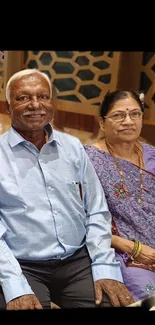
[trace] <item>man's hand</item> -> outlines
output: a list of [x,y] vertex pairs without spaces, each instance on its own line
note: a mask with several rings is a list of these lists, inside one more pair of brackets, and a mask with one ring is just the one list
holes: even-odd
[[7,310],[17,310],[38,309],[43,309],[39,301],[35,295],[33,295],[27,294],[29,295],[24,295],[20,297],[14,299],[10,301],[7,305]]
[[127,306],[133,303],[134,303],[134,299],[132,298],[131,294],[123,283],[113,280],[106,279],[103,279],[99,280],[94,283],[96,299],[96,303],[97,305],[101,304],[102,300],[102,297],[104,293],[105,292],[108,296],[112,305],[116,307],[125,306]]

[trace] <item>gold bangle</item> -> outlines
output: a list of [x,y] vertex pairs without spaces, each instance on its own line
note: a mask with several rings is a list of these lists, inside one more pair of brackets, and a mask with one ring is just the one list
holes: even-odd
[[139,255],[142,249],[142,243],[136,240],[132,240],[134,241],[134,246],[133,250],[131,254],[131,260],[133,260],[134,261]]
[[142,243],[140,242],[138,242],[139,244],[136,254],[135,253],[134,258],[137,258],[139,255],[142,249]]
[[140,243],[136,240],[132,240],[134,241],[134,247],[131,253],[132,258],[134,258],[134,257],[136,254],[138,250],[139,244]]

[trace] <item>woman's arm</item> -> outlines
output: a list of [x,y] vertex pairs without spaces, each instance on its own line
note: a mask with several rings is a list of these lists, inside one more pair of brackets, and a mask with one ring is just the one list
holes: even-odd
[[[112,244],[111,246],[117,251],[115,252],[127,253],[130,255],[132,254],[134,247],[134,242],[123,238],[115,235],[112,235]],[[149,265],[155,264],[155,249],[148,246],[144,244],[142,244],[142,248],[139,254],[135,260],[141,263],[143,263]]]
[[125,253],[126,251],[129,254],[131,254],[133,250],[134,246],[134,242],[115,235],[112,235],[112,246],[116,251],[117,252]]

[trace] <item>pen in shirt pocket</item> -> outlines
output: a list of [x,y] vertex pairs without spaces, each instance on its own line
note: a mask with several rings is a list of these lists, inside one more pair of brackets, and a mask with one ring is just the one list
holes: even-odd
[[78,185],[79,189],[80,197],[83,202],[83,195],[82,186],[81,182],[79,182],[73,181],[72,183],[76,185]]

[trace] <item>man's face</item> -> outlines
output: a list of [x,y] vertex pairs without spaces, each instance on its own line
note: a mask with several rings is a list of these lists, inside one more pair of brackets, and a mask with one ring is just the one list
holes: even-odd
[[50,96],[50,90],[49,85],[46,79],[44,79],[41,75],[35,74],[24,76],[14,81],[11,86],[9,111],[11,118],[11,123],[13,127],[17,130],[22,131],[34,131],[43,129],[45,125],[52,121],[53,115],[53,108]]

